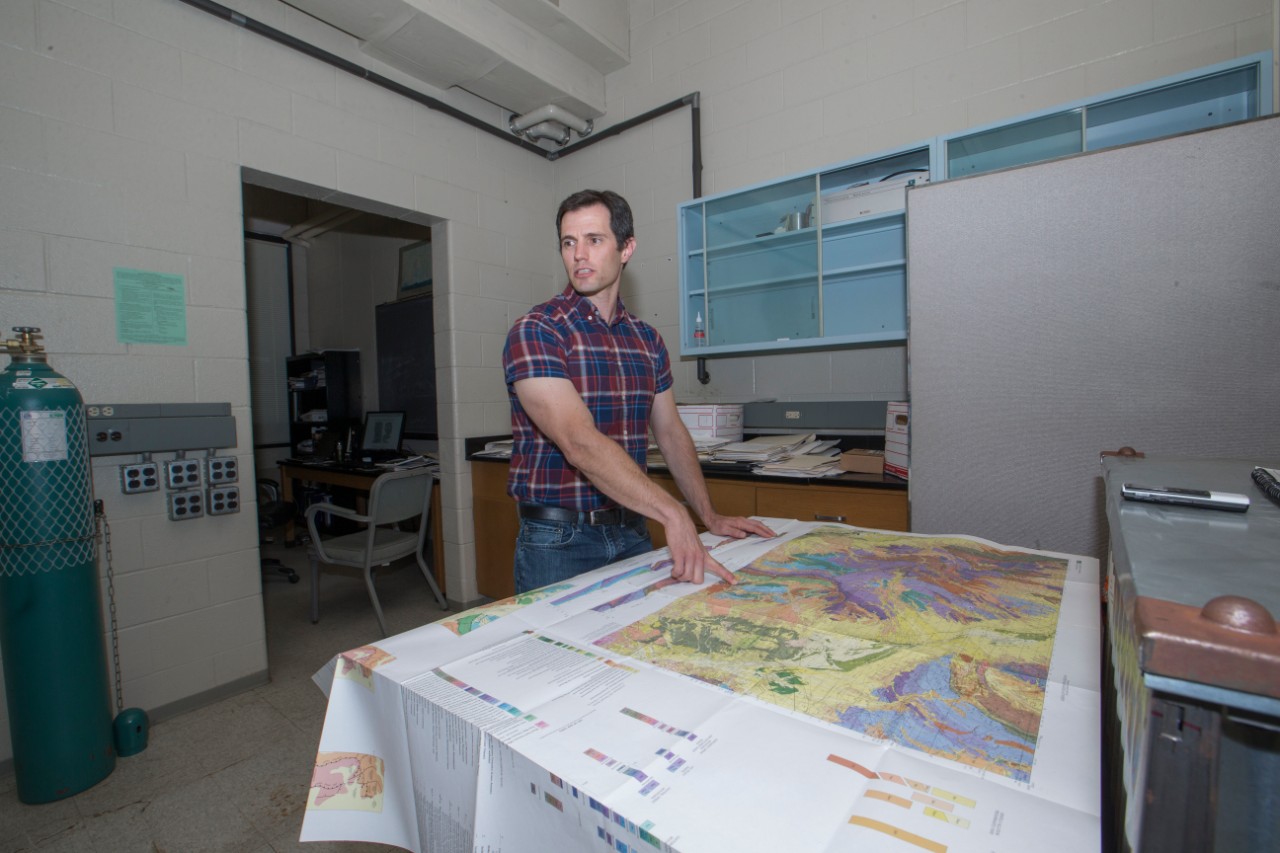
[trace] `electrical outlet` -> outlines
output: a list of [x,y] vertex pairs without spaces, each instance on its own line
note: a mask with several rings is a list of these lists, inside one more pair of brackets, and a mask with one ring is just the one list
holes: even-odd
[[119,466],[122,492],[126,494],[135,494],[159,490],[159,468],[156,462],[139,463]]
[[183,489],[201,486],[201,467],[198,459],[176,459],[164,462],[165,482],[169,489]]
[[240,512],[240,496],[238,486],[232,486],[209,487],[207,494],[207,510],[209,515],[222,515]]
[[210,456],[205,459],[206,477],[207,483],[211,485],[223,483],[233,483],[238,481],[238,463],[236,457],[224,456]]
[[183,520],[204,516],[203,492],[199,490],[185,490],[177,492],[171,492],[167,494],[168,514],[170,520]]

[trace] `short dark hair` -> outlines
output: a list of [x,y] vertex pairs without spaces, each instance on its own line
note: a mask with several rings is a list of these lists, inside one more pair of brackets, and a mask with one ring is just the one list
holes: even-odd
[[634,222],[631,209],[627,201],[619,194],[610,190],[596,190],[588,189],[576,192],[565,199],[560,206],[556,218],[557,236],[559,240],[561,222],[565,214],[598,204],[605,206],[610,214],[610,226],[617,240],[618,248],[622,249],[627,241],[634,237]]

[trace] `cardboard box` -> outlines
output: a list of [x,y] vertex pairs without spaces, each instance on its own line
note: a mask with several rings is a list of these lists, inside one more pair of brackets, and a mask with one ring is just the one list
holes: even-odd
[[885,458],[883,450],[853,449],[843,453],[839,460],[839,465],[842,470],[850,472],[883,475]]
[[682,404],[677,406],[681,419],[694,439],[722,438],[731,441],[741,441],[743,436],[743,404]]
[[884,469],[886,473],[908,480],[909,470],[909,431],[910,425],[909,404],[905,402],[889,402],[886,411],[886,437]]

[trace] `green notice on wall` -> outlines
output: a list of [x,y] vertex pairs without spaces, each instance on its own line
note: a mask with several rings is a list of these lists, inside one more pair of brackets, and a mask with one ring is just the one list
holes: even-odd
[[119,342],[186,346],[187,342],[187,327],[185,305],[185,284],[183,275],[162,273],[122,268],[114,268],[114,279],[117,337]]

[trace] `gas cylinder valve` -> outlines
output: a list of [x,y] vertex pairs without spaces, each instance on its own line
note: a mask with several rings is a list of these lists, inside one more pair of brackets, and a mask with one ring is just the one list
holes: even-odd
[[9,339],[4,341],[4,346],[11,355],[44,353],[44,347],[36,341],[36,337],[42,337],[40,327],[16,326],[11,329],[17,335],[17,339]]

